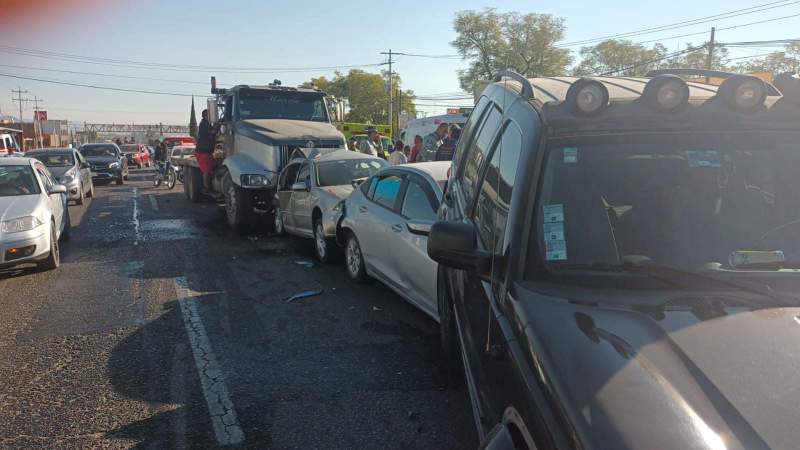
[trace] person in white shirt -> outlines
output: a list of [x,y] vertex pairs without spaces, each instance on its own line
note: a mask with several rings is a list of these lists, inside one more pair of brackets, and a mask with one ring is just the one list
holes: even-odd
[[394,165],[407,164],[408,160],[403,150],[403,141],[397,141],[395,145],[393,150],[389,156],[387,160],[391,164],[389,165]]

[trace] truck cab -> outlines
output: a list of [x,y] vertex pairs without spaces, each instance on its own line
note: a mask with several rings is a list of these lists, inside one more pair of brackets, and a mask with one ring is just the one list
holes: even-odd
[[[266,215],[267,223],[274,223],[274,201],[279,173],[287,163],[290,155],[297,149],[346,149],[345,137],[332,124],[325,100],[326,94],[318,89],[286,87],[277,82],[264,86],[239,85],[225,89],[216,88],[216,81],[212,77],[212,93],[217,96],[208,103],[210,121],[219,123],[214,155],[218,163],[214,171],[212,188],[224,196],[228,222],[231,227],[239,229],[249,226],[257,215]],[[199,171],[192,170],[188,189],[198,192],[201,184]]]

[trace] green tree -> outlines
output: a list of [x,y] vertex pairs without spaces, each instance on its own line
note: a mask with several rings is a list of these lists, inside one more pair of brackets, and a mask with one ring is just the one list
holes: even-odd
[[[669,58],[666,65],[668,68],[708,69],[708,42],[699,47],[688,43],[683,53]],[[718,47],[714,49],[714,53],[711,64],[711,70],[729,71],[732,69],[726,64],[729,57],[729,52],[727,48],[723,47]]]
[[[388,72],[371,73],[356,69],[352,69],[346,75],[337,71],[332,79],[324,77],[313,78],[302,85],[306,87],[316,87],[339,99],[345,99],[350,107],[345,120],[353,122],[367,122],[377,124],[389,124],[388,112],[389,108]],[[396,74],[391,82],[396,96],[393,113],[396,122],[398,114],[398,100],[402,100],[400,106],[403,112],[415,113],[414,92],[410,90],[401,90],[402,79]]]
[[194,97],[192,97],[190,112],[189,127],[189,136],[196,138],[198,133],[198,127],[197,123],[195,110]]
[[752,73],[757,72],[764,72],[772,74],[774,76],[785,72],[797,73],[800,68],[800,44],[793,44],[786,47],[783,51],[773,52],[764,57],[746,61],[737,65],[736,70],[740,72]]
[[468,69],[459,72],[460,85],[465,91],[472,92],[477,86],[477,82],[491,79],[499,70],[512,69],[528,77],[563,75],[572,61],[569,50],[558,48],[554,45],[563,38],[565,31],[564,19],[545,14],[498,13],[495,8],[488,8],[481,11],[468,10],[457,13],[453,24],[458,37],[450,43],[470,65]]
[[663,66],[663,57],[668,53],[666,47],[659,43],[650,48],[625,40],[606,40],[594,46],[582,47],[580,51],[581,61],[573,71],[576,76],[582,76],[608,74],[622,76],[643,76],[649,71]]

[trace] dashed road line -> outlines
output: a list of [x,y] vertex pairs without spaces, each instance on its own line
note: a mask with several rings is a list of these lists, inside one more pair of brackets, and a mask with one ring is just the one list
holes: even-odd
[[237,418],[234,406],[230,398],[222,369],[217,361],[204,326],[201,319],[196,298],[201,294],[191,290],[185,277],[176,277],[174,281],[179,303],[195,362],[201,382],[202,389],[207,405],[213,428],[219,445],[233,445],[243,442],[245,437]]
[[152,208],[154,211],[159,211],[159,208],[156,199],[154,195],[148,195],[149,200]]
[[135,186],[133,189],[133,217],[132,221],[134,226],[134,246],[138,246],[140,239],[140,225],[139,221],[138,200],[138,190]]

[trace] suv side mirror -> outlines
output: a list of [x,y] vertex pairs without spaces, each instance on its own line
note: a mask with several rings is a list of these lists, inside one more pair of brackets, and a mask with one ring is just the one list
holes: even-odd
[[309,189],[305,182],[296,182],[291,186],[291,190],[294,191],[304,191],[309,190]]
[[473,225],[461,222],[445,222],[441,221],[433,224],[430,231],[427,247],[428,255],[435,261],[447,267],[473,272],[484,278],[489,278],[491,271],[491,254],[477,248],[477,233]]

